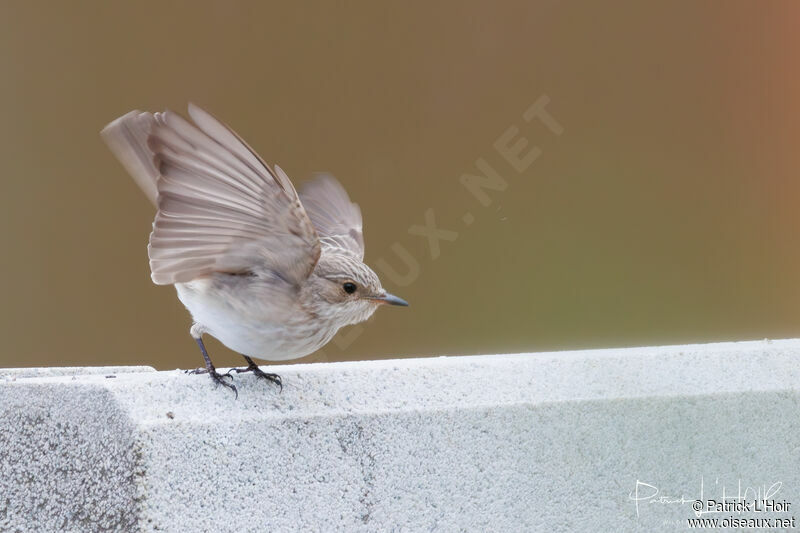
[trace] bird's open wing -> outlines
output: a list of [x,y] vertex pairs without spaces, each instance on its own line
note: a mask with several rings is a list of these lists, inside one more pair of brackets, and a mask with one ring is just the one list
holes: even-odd
[[364,249],[362,218],[359,206],[350,200],[345,190],[333,176],[326,174],[320,174],[301,188],[300,199],[319,236],[322,246],[329,248],[333,251],[351,255],[356,258],[363,261]]
[[[183,282],[215,272],[273,275],[296,284],[312,272],[320,253],[319,239],[287,175],[277,166],[272,169],[234,132],[205,111],[190,104],[189,113],[194,125],[171,111],[151,115],[130,113],[117,121],[131,117],[130,130],[146,126],[147,145],[159,174],[156,180],[158,210],[148,248],[153,282],[159,284]],[[131,139],[142,139],[140,132]]]

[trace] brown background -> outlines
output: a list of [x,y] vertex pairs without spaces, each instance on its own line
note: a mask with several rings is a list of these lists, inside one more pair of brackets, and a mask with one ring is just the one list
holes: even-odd
[[[333,172],[361,205],[366,223],[367,260],[374,265],[380,257],[401,267],[390,247],[399,242],[419,262],[420,274],[405,288],[384,279],[385,286],[413,303],[410,309],[383,309],[354,336],[343,330],[336,342],[306,360],[362,359],[422,355],[490,353],[797,336],[800,332],[800,249],[797,244],[800,113],[797,60],[798,2],[584,2],[318,3],[270,5],[259,2],[0,2],[0,153],[2,234],[0,366],[150,363],[158,368],[195,367],[201,360],[188,334],[189,318],[171,289],[150,283],[145,250],[153,210],[97,137],[102,125],[132,108],[184,110],[188,99],[207,107],[238,130],[268,161],[279,163],[297,183],[319,169]],[[509,189],[491,193],[491,205],[483,208],[458,181],[482,156],[501,172]],[[543,155],[519,175],[493,150],[494,141],[513,124]],[[438,226],[460,232],[455,242],[441,242],[441,256],[433,260],[426,239],[407,233],[432,207]],[[565,132],[556,138],[538,123],[525,124],[520,114],[544,93]],[[210,347],[220,366],[239,360],[214,341]],[[476,217],[468,228],[461,220],[467,211]]]

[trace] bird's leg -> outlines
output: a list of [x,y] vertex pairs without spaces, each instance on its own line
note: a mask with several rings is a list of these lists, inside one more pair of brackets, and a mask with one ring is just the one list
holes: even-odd
[[202,340],[202,330],[197,323],[191,328],[190,333],[197,343],[205,361],[205,369],[200,369],[200,368],[187,372],[191,374],[208,374],[214,383],[227,387],[234,391],[234,392],[238,400],[238,390],[233,384],[225,382],[223,378],[227,377],[233,379],[229,372],[225,374],[220,374],[218,373],[209,356]]
[[278,385],[282,392],[282,382],[281,377],[277,374],[263,372],[249,356],[243,355],[244,358],[249,365],[245,368],[232,368],[231,371],[235,371],[237,373],[252,372],[258,378],[262,378]]

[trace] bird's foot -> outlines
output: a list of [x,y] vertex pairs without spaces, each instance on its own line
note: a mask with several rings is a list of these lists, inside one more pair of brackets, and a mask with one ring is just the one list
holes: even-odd
[[233,381],[233,377],[228,370],[228,372],[224,374],[218,373],[215,368],[200,368],[185,371],[185,373],[192,374],[208,374],[212,381],[218,385],[221,385],[232,390],[235,394],[236,399],[238,399],[238,391],[236,386],[231,383],[226,382],[223,378],[229,378]]
[[258,378],[265,379],[279,386],[282,392],[282,382],[281,378],[278,374],[270,373],[263,372],[255,363],[251,361],[249,365],[245,368],[233,368],[228,372],[235,371],[237,374],[242,373],[251,372]]

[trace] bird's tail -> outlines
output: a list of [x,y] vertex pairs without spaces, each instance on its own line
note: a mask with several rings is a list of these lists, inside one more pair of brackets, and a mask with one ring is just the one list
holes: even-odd
[[157,181],[159,177],[159,173],[154,161],[154,156],[148,145],[148,136],[156,121],[152,114],[136,110],[123,115],[107,125],[101,132],[101,136],[110,149],[139,186],[150,201],[155,205],[157,204]]

